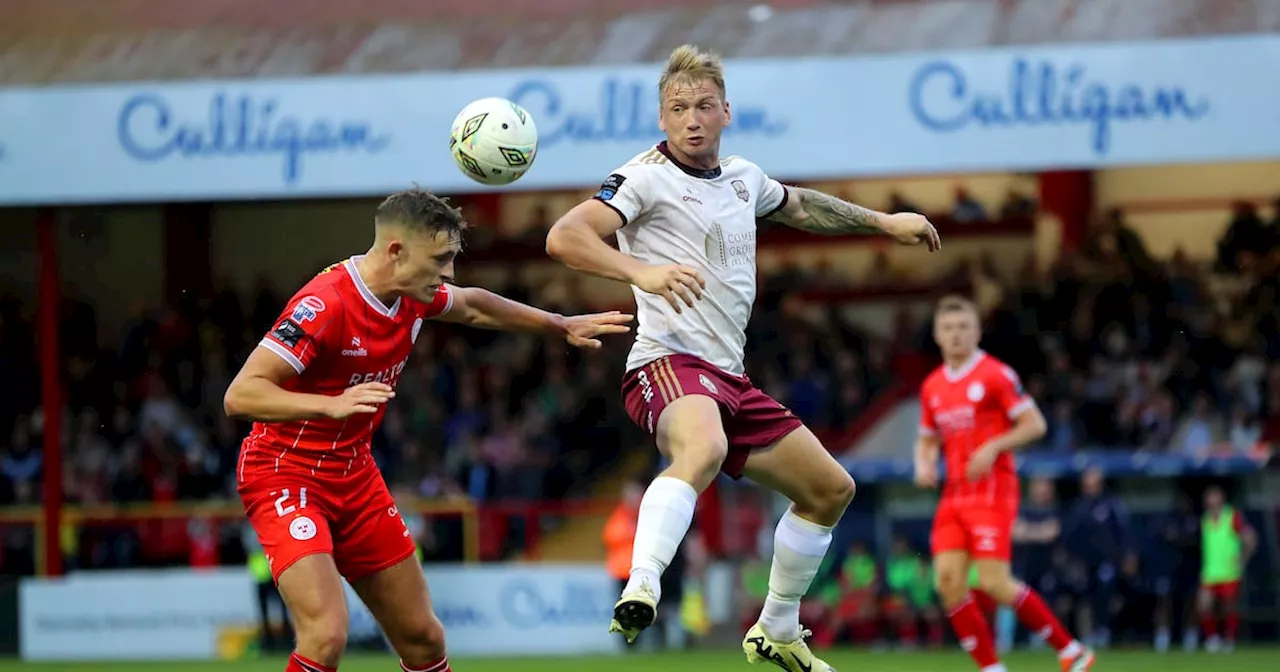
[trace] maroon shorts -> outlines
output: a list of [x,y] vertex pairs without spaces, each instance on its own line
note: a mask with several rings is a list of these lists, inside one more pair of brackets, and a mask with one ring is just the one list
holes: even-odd
[[238,488],[248,518],[259,538],[275,579],[302,557],[317,553],[332,554],[338,570],[348,581],[354,581],[397,564],[416,553],[415,543],[378,469],[370,459],[364,468],[356,469],[342,477],[312,475],[309,469],[282,466],[278,472],[269,467],[245,471]]
[[802,426],[801,421],[782,405],[754,386],[748,377],[730,374],[697,357],[678,354],[661,358],[629,372],[623,378],[622,391],[627,414],[640,428],[653,435],[661,414],[670,403],[683,396],[697,394],[712,397],[720,407],[729,450],[721,471],[735,479],[740,478],[747,459],[752,451],[769,447]]

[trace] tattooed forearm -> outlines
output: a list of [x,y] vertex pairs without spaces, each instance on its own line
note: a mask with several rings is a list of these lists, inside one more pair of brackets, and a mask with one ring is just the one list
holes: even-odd
[[788,187],[798,203],[789,205],[769,218],[785,225],[815,233],[831,235],[853,233],[878,233],[882,230],[880,224],[881,213],[842,200],[833,196],[807,188]]

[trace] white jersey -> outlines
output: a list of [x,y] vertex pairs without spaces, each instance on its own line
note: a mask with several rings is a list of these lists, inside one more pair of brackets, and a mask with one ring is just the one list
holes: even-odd
[[671,353],[696,356],[731,374],[742,375],[746,329],[756,294],[757,271],[756,258],[757,219],[774,213],[786,204],[787,190],[751,162],[736,156],[724,158],[717,169],[705,170],[681,164],[670,155],[664,142],[634,158],[607,178],[595,197],[621,214],[625,224],[617,233],[620,251],[651,265],[680,264],[695,267],[707,282],[701,301],[677,314],[663,297],[633,288],[639,325],[626,368],[631,371]]

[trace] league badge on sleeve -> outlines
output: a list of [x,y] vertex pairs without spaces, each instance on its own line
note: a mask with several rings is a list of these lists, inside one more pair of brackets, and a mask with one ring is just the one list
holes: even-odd
[[271,333],[272,336],[285,345],[291,348],[296,347],[306,333],[300,325],[292,319],[287,319],[280,322]]
[[290,319],[294,322],[300,324],[305,322],[314,320],[320,312],[324,311],[326,307],[325,303],[320,298],[313,295],[308,295],[299,300],[293,311]]
[[617,173],[613,173],[607,177],[596,194],[594,198],[604,201],[608,201],[613,198],[626,180],[625,176]]

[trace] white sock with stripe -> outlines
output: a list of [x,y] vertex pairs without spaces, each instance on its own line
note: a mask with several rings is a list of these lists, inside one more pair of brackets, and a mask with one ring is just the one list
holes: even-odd
[[673,477],[657,477],[647,488],[640,505],[630,575],[624,594],[638,589],[646,581],[660,599],[660,577],[670,563],[690,526],[699,493],[689,483]]

